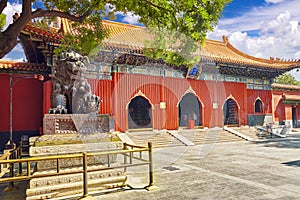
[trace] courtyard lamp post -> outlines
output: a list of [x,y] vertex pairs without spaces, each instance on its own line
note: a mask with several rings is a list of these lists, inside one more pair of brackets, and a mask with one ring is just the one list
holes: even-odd
[[[10,92],[10,97],[9,114],[10,112],[9,121],[9,140],[6,145],[5,148],[7,150],[11,150],[16,148],[16,144],[13,141],[13,122],[12,118],[13,104],[12,99],[13,101],[13,87],[16,82],[22,79],[31,78],[37,78],[41,81],[45,80],[43,79],[45,78],[41,75],[34,74],[33,76],[13,76],[11,73],[10,76],[10,82],[9,86]],[[14,80],[15,77],[15,82]]]

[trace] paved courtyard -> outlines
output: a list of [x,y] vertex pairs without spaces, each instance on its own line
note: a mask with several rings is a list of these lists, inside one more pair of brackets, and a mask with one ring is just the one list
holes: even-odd
[[[137,199],[176,199],[180,200],[185,199],[269,199],[300,199],[300,134],[295,134],[287,139],[275,139],[263,141],[259,143],[241,142],[207,144],[188,147],[172,147],[154,150],[155,168],[155,183],[160,189],[156,191],[146,191],[141,188],[147,184],[146,169],[138,169],[143,172],[130,171],[129,176],[129,183],[134,189],[121,190],[103,195],[99,194],[94,196],[95,199],[103,200],[116,199],[132,200]],[[142,176],[146,178],[136,178]]]
[[[117,199],[121,200],[160,199],[175,199],[179,200],[186,199],[271,199],[300,199],[300,134],[294,134],[285,139],[273,139],[262,141],[257,143],[245,142],[217,143],[200,145],[187,147],[185,146],[160,148],[154,150],[154,155],[155,185],[159,187],[159,190],[151,191],[147,191],[142,188],[148,184],[148,176],[147,167],[143,167],[128,169],[128,182],[132,188],[119,189],[108,193],[90,193],[96,200],[106,200]],[[16,198],[17,195],[4,195],[1,190],[0,199],[15,199],[22,200],[24,196]],[[22,189],[11,193],[21,193]]]

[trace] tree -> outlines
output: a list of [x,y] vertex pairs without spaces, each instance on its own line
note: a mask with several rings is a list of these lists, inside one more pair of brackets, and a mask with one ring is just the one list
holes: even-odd
[[275,78],[274,82],[276,83],[290,85],[300,85],[300,81],[297,81],[292,75],[288,73],[285,73]]
[[[193,41],[202,43],[205,39],[207,31],[212,30],[217,23],[221,15],[223,8],[232,0],[216,0],[212,1],[206,0],[70,0],[66,1],[58,0],[41,0],[42,3],[37,4],[37,0],[22,0],[22,13],[16,16],[13,23],[0,33],[0,59],[9,53],[17,43],[18,36],[25,26],[29,22],[33,19],[60,17],[66,18],[74,22],[73,26],[80,33],[76,35],[67,35],[64,41],[65,45],[72,45],[76,44],[75,48],[82,53],[86,54],[95,47],[108,35],[102,28],[100,20],[106,17],[113,17],[116,12],[131,12],[135,15],[139,16],[139,22],[150,28],[155,28],[159,30],[167,30],[175,34],[172,35],[181,34],[186,35]],[[192,45],[184,39],[178,39],[181,41],[177,47],[178,51],[170,51],[166,54],[165,50],[153,50],[153,48],[149,48],[154,56],[166,57],[172,62],[172,57],[176,58],[175,54],[182,52],[186,49],[190,51],[195,51],[195,44]],[[7,6],[8,0],[0,0],[0,15],[4,9]],[[83,24],[89,24],[92,29],[88,29]],[[37,5],[35,11],[32,7],[32,4]],[[155,56],[153,52],[158,52]],[[184,57],[184,54],[178,57]],[[160,48],[164,45],[160,44]]]
[[0,30],[2,30],[5,25],[6,15],[4,14],[0,14]]

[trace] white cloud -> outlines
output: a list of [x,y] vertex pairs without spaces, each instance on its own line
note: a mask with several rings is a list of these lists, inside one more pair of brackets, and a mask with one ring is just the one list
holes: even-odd
[[218,25],[213,32],[210,32],[207,34],[208,38],[217,40],[221,40],[219,39],[222,38],[223,34],[225,36],[227,36],[232,33],[224,29],[220,29],[219,30]]
[[[276,19],[271,21],[263,24],[258,37],[252,37],[247,34],[247,32],[235,31],[225,35],[229,36],[228,37],[230,42],[238,49],[252,56],[268,58],[271,57],[276,57],[290,59],[294,58],[296,59],[300,59],[300,34],[298,22],[294,21],[289,21],[287,17],[285,20],[281,20],[281,17]],[[218,31],[208,34],[209,38],[214,39],[219,36],[219,33],[228,33],[227,31],[217,30]],[[220,37],[218,38],[220,41]]]
[[107,3],[105,6],[105,8],[106,14],[110,12],[115,10],[115,6],[111,4]]
[[3,12],[6,16],[6,24],[4,28],[4,31],[13,21],[13,17],[12,17],[15,13],[19,13],[20,15],[22,8],[22,4],[12,3],[12,4],[8,2],[7,5],[7,6],[3,11]]
[[139,16],[134,14],[131,12],[126,12],[128,13],[124,14],[124,19],[123,17],[122,22],[126,22],[132,24],[136,24],[140,23],[137,21],[141,18]]
[[[237,18],[226,19],[219,21],[219,24],[214,32],[208,34],[208,38],[221,40],[221,33],[229,37],[229,41],[238,49],[250,55],[264,58],[275,57],[291,59],[293,58],[298,59],[300,58],[300,31],[299,26],[300,12],[295,8],[300,7],[300,1],[290,0],[283,3],[276,1],[280,4],[269,6],[255,8],[241,16]],[[259,35],[254,36],[250,34],[248,36],[249,31],[255,32]]]
[[256,30],[260,28],[262,26],[263,22],[270,21],[277,17],[279,13],[284,13],[287,11],[289,12],[291,16],[291,20],[299,20],[300,18],[300,11],[299,13],[300,1],[298,0],[284,0],[280,4],[278,0],[278,4],[274,4],[266,5],[258,7],[254,7],[254,8],[245,13],[241,16],[233,18],[219,20],[219,28],[221,29],[225,29],[232,32],[235,31],[245,31]]
[[10,60],[18,62],[22,62],[27,61],[24,51],[23,47],[19,42],[13,49],[13,50],[2,58],[4,60]]
[[271,3],[276,4],[281,3],[287,0],[265,0],[266,3]]
[[105,7],[106,13],[109,13],[110,11],[114,11],[115,13],[115,15],[120,15],[122,18],[122,22],[128,23],[131,24],[139,24],[138,20],[140,19],[140,16],[136,15],[132,12],[128,12],[124,13],[120,11],[115,11],[115,6],[110,4],[106,4]]
[[296,59],[297,58],[300,58],[300,51],[297,51],[295,54]]
[[[238,25],[233,25],[229,23],[225,25],[221,22],[214,32],[208,34],[208,38],[221,40],[221,33],[225,33],[224,35],[228,36],[228,38],[231,44],[241,51],[247,54],[257,57],[264,58],[277,57],[281,59],[300,59],[300,28],[299,26],[300,12],[294,14],[293,9],[288,9],[278,13],[274,16],[261,13],[261,16],[268,16],[267,18],[263,17],[259,20],[253,16],[251,20],[245,20],[247,21],[242,23],[249,23],[253,20],[256,20],[250,24],[244,26],[242,25],[239,29]],[[256,31],[258,33],[255,36],[247,34],[248,30]],[[291,73],[300,81],[300,75],[296,75],[294,71]],[[227,22],[234,22],[237,18],[233,19],[227,20]],[[245,18],[250,15],[246,14],[238,19]],[[252,29],[248,27],[255,27],[255,29]],[[300,5],[300,0],[299,3],[295,3]],[[268,10],[267,13],[271,13]],[[250,29],[245,28],[247,27]]]

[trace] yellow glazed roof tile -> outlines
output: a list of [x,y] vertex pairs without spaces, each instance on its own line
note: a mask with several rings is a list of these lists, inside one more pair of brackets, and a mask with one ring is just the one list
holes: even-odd
[[[223,37],[223,41],[211,40],[207,39],[203,47],[199,47],[199,51],[195,52],[199,54],[203,57],[210,59],[217,62],[224,63],[234,64],[239,65],[244,65],[257,66],[267,68],[276,68],[281,69],[294,68],[300,65],[300,60],[284,61],[277,58],[276,59],[272,58],[268,59],[258,58],[248,55],[240,51],[231,45],[226,37]],[[147,29],[143,27],[125,24],[107,21],[104,22],[105,27],[113,31],[109,38],[103,42],[112,45],[116,45],[127,46],[134,49],[139,48],[139,49],[145,47],[145,41],[153,39],[153,36],[147,30]]]
[[[223,41],[209,40],[208,38],[202,48],[199,44],[199,50],[195,53],[199,54],[202,58],[211,60],[211,61],[220,63],[224,64],[239,65],[245,65],[249,66],[277,69],[283,69],[285,70],[300,67],[300,60],[294,60],[284,61],[277,58],[272,58],[268,59],[258,58],[248,55],[240,51],[231,45],[227,38],[223,36]],[[138,26],[116,22],[105,20],[103,20],[103,27],[109,30],[109,38],[103,41],[105,45],[126,48],[135,50],[136,49],[143,49],[145,46],[145,41],[153,39],[154,36],[150,34],[145,27]],[[61,19],[61,25],[62,33],[68,33],[77,34],[76,30],[72,29],[71,24],[67,19]],[[55,37],[55,39],[61,38],[59,32],[59,36],[54,34],[49,34],[48,37]]]

